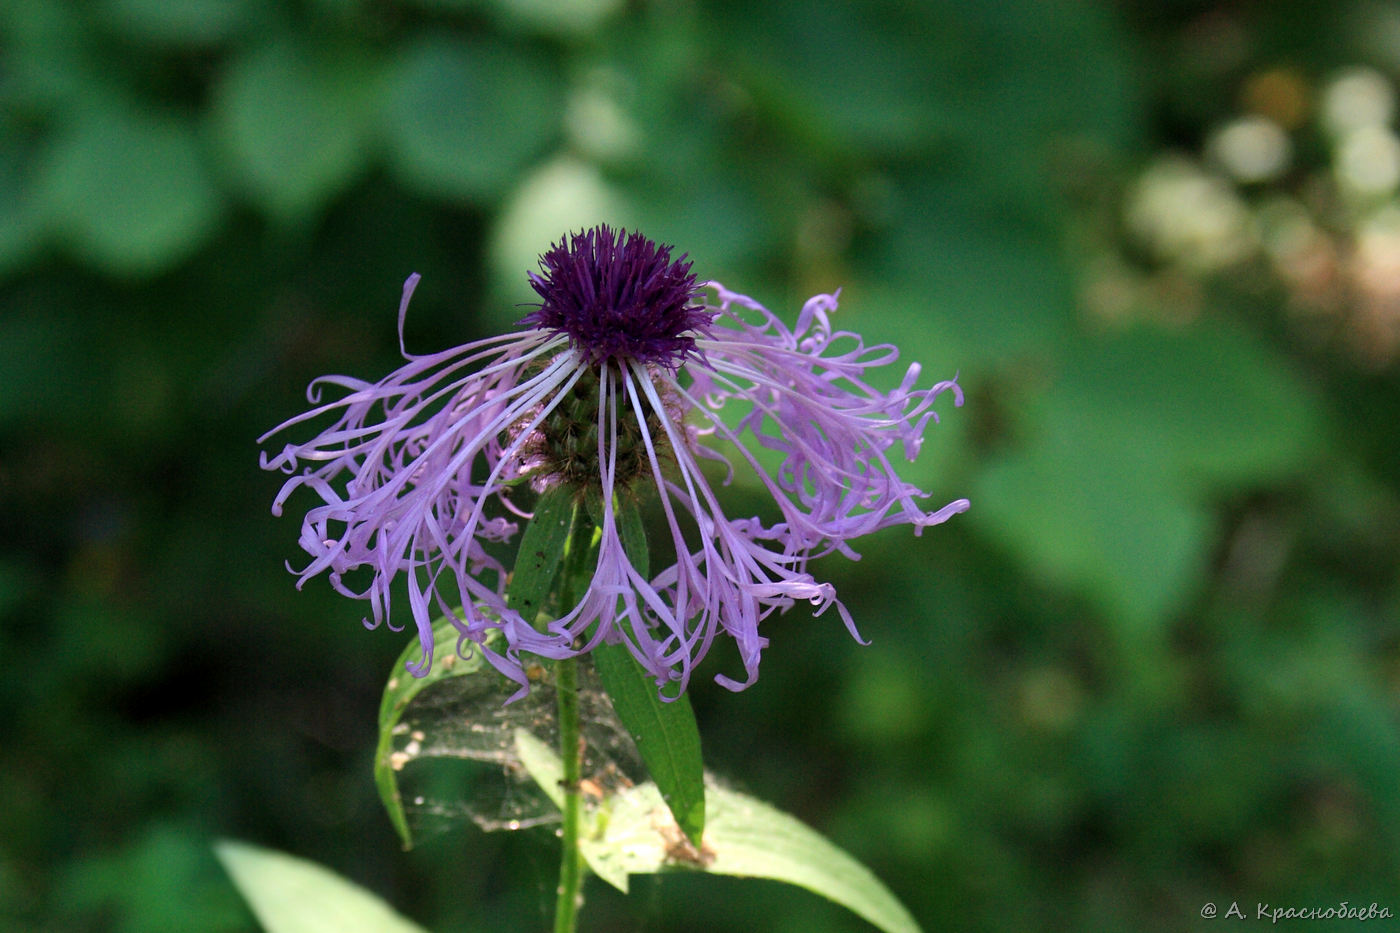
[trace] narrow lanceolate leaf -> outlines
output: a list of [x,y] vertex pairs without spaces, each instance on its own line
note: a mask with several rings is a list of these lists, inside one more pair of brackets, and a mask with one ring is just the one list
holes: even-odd
[[[695,846],[700,844],[705,824],[705,792],[699,731],[688,697],[683,694],[674,700],[662,701],[654,678],[638,664],[624,644],[600,644],[593,652],[594,665],[619,717],[637,745],[641,758],[680,828]],[[620,533],[630,561],[642,576],[648,576],[649,558],[644,529],[636,503],[623,500],[619,504],[617,513]]]
[[562,485],[550,489],[541,496],[536,504],[534,516],[523,533],[507,592],[508,605],[520,613],[529,622],[533,622],[546,605],[568,542],[575,509],[570,491]]
[[406,647],[394,667],[395,672],[387,682],[379,713],[379,740],[374,763],[375,782],[388,815],[407,849],[412,845],[412,837],[408,826],[397,778],[404,761],[404,752],[395,750],[395,736],[408,728],[400,725],[405,711],[421,692],[446,678],[480,673],[493,678],[499,677],[478,651],[464,658],[458,654],[459,632],[451,620],[443,617],[434,627],[433,667],[424,677],[416,678],[404,672],[405,666],[419,657],[421,650],[416,640]]
[[[628,875],[685,870],[742,877],[764,878],[800,886],[849,909],[885,933],[921,933],[918,924],[898,900],[867,868],[805,824],[759,800],[712,784],[707,785],[709,812],[702,845],[693,845],[675,824],[655,785],[648,783],[619,791],[591,809],[579,847],[593,872],[626,894]],[[547,793],[557,796],[561,769],[557,753],[524,730],[517,730],[516,742],[522,764]]]
[[269,933],[427,933],[423,928],[401,916],[374,894],[344,879],[323,866],[282,853],[227,839],[216,844],[215,852],[264,929]]
[[670,702],[659,699],[656,681],[634,659],[625,645],[601,644],[592,652],[595,667],[617,714],[636,744],[644,764],[679,826],[693,843],[699,844],[705,825],[705,792],[699,730],[689,701],[685,694]]
[[649,577],[649,549],[640,510],[636,502],[620,496],[617,512],[618,526],[624,549],[632,565],[643,578]]

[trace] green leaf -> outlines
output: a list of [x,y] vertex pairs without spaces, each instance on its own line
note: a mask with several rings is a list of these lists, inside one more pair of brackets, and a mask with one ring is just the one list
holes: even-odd
[[282,853],[227,839],[214,845],[216,854],[267,933],[427,933],[423,928],[401,916],[377,896],[346,880],[323,866]]
[[1220,492],[1247,489],[1259,483],[1286,482],[1318,463],[1325,455],[1327,439],[1318,393],[1299,376],[1287,359],[1230,320],[1208,320],[1179,331],[1142,326],[1105,338],[1075,341],[1061,365],[1065,375],[1054,388],[1052,403],[1069,412],[1093,410],[1105,433],[1117,432],[1120,441],[1149,446],[1178,472],[1183,486],[1213,500]]
[[[548,738],[556,727],[554,712],[555,688],[544,675],[532,684],[529,696],[505,705],[516,684],[505,679],[475,650],[466,659],[457,655],[461,632],[450,618],[435,624],[434,668],[422,679],[406,676],[401,668],[420,651],[416,643],[406,647],[385,690],[380,713],[380,737],[375,759],[375,780],[387,813],[407,848],[414,842],[399,782],[400,771],[412,760],[434,758],[475,760],[499,766],[511,781],[519,783],[522,774],[512,761],[512,729],[526,723],[534,733]],[[541,496],[525,532],[507,592],[509,604],[530,619],[549,609],[553,594],[585,586],[597,557],[595,530],[587,520],[575,521],[576,506],[569,491],[560,487]],[[634,745],[633,734],[614,712],[616,704],[592,678],[580,693],[584,708],[583,732],[588,748],[585,764],[594,769],[616,768],[630,780],[642,780],[640,752]],[[687,827],[697,835],[704,822],[698,733],[687,705],[673,711],[661,710],[665,732],[654,725],[645,728],[647,747],[658,745],[652,738],[660,734],[670,759],[693,763],[694,775],[675,796]],[[544,816],[526,807],[498,820],[477,807],[473,794],[459,786],[433,809],[446,808],[470,817],[484,828],[522,828]],[[627,659],[634,693],[645,693],[644,703],[659,704],[641,669]],[[657,766],[668,788],[681,782],[664,758]],[[683,756],[686,733],[682,716],[688,718],[692,756]],[[488,646],[504,637],[495,629],[487,634]]]
[[1179,331],[1146,327],[1075,342],[1058,365],[1064,375],[1023,407],[1026,443],[979,471],[969,498],[977,505],[967,517],[1048,583],[1082,591],[1117,621],[1121,634],[1159,636],[1164,625],[1192,599],[1217,546],[1214,504],[1243,490],[1289,481],[1317,462],[1325,448],[1321,414],[1314,394],[1289,372],[1287,365],[1238,329],[1218,322]]
[[[936,25],[926,23],[921,4],[888,5],[876,17],[855,4],[763,4],[730,6],[743,19],[743,26],[731,22],[725,52],[734,57],[734,78],[795,135],[819,126],[831,130],[825,145],[857,146],[878,152],[919,150],[938,134],[947,133],[939,121],[940,95],[928,93],[929,73],[935,62],[927,50],[956,41],[938,33]],[[880,48],[880,68],[871,68],[861,55],[829,55],[829,43],[836,35],[853,47]]]
[[527,31],[558,39],[575,42],[596,33],[606,20],[616,15],[623,6],[623,0],[410,0],[413,5],[429,10],[485,12],[497,19],[508,33]]
[[256,0],[184,0],[174,4],[161,0],[106,0],[102,5],[106,20],[122,32],[137,40],[160,46],[197,47],[217,43],[232,38],[259,18]]
[[616,14],[623,6],[622,0],[490,0],[489,5],[497,10],[506,22],[535,30],[543,34],[566,39],[578,39],[593,33],[610,17]]
[[[635,742],[644,763],[679,826],[693,843],[699,845],[705,821],[705,794],[700,734],[688,697],[683,694],[671,701],[661,700],[655,678],[637,663],[624,643],[598,645],[592,653],[595,668],[617,714]],[[618,505],[619,530],[628,555],[640,575],[648,576],[649,556],[644,527],[636,503],[626,499]]]
[[1181,494],[1170,466],[1143,437],[1118,441],[1095,419],[1073,417],[1047,419],[1047,434],[1035,444],[1007,456],[981,470],[969,497],[977,505],[969,515],[988,536],[1013,553],[1043,582],[1083,592],[1115,620],[1117,633],[1133,640],[1156,637],[1162,623],[1188,599],[1207,558],[1213,530],[1210,512]]
[[231,172],[247,191],[270,213],[283,220],[299,219],[315,211],[370,164],[380,73],[368,54],[350,47],[317,56],[291,43],[274,43],[261,46],[232,63],[215,94],[214,118]]
[[489,200],[504,194],[523,169],[546,150],[559,130],[563,98],[559,77],[549,61],[491,39],[462,40],[439,37],[423,41],[403,54],[388,95],[384,126],[390,166],[406,185],[429,195],[471,200]]
[[676,821],[693,843],[699,844],[705,825],[705,792],[699,731],[688,697],[683,694],[670,702],[660,699],[655,679],[633,658],[625,644],[599,644],[592,653],[596,670],[619,718],[632,736],[644,763]]
[[[898,900],[867,868],[800,821],[752,797],[709,783],[709,815],[702,846],[692,845],[673,823],[655,785],[647,783],[618,792],[591,809],[579,847],[590,868],[602,879],[627,894],[627,875],[687,870],[741,877],[766,878],[802,887],[845,907],[887,933],[920,933],[918,924]],[[562,771],[557,754],[525,730],[516,730],[519,759],[542,789],[558,802],[563,796],[558,786]]]
[[447,678],[484,672],[496,676],[479,650],[464,658],[458,654],[459,631],[450,619],[444,618],[434,626],[434,664],[424,677],[416,678],[406,673],[404,667],[419,654],[420,648],[416,641],[407,646],[395,665],[394,673],[387,682],[379,713],[379,739],[374,762],[375,782],[389,817],[407,849],[412,846],[412,837],[405,814],[397,778],[404,761],[395,751],[395,737],[402,731],[401,720],[410,703],[427,688]]
[[886,286],[858,306],[842,307],[863,317],[848,323],[869,336],[874,328],[901,348],[901,359],[919,360],[930,374],[977,373],[1006,366],[1008,360],[1034,359],[1080,338],[1073,329],[1074,283],[1058,250],[1051,245],[1058,226],[1038,216],[1033,206],[986,210],[995,195],[975,173],[945,173],[901,178],[890,196],[906,206],[898,223],[862,264],[861,277]]
[[[227,933],[248,929],[246,904],[218,869],[208,835],[187,821],[174,821],[155,816],[140,826],[131,826],[118,840],[60,868],[51,878],[53,903],[63,905],[43,926],[60,929],[73,925],[99,926],[110,933]],[[14,905],[31,889],[12,871],[0,872],[0,904]],[[11,914],[5,926],[13,930],[31,929]],[[66,922],[59,917],[74,918]]]
[[640,510],[636,502],[620,496],[617,511],[618,526],[624,549],[635,570],[644,578],[649,578],[649,548]]
[[221,197],[210,178],[192,128],[177,120],[152,116],[116,103],[83,111],[71,125],[58,132],[41,166],[41,191],[56,230],[82,256],[102,269],[119,274],[149,274],[161,271],[195,251],[214,230],[222,213]]
[[[407,849],[420,833],[446,830],[469,820],[484,830],[518,830],[558,820],[558,811],[521,768],[515,750],[514,730],[524,728],[550,746],[558,745],[557,692],[546,661],[525,666],[531,683],[528,695],[511,701],[519,686],[486,661],[482,649],[474,646],[465,658],[457,653],[459,631],[451,619],[440,620],[435,627],[434,667],[424,678],[412,678],[401,667],[418,656],[417,641],[405,649],[387,686],[380,712],[380,738],[375,757],[375,781],[388,814]],[[583,666],[579,691],[585,774],[603,788],[646,780],[640,756],[590,667]],[[504,636],[497,630],[489,630],[483,647],[498,652],[505,651]]]
[[528,621],[533,621],[545,609],[568,542],[575,509],[571,491],[560,484],[545,492],[536,503],[534,516],[523,533],[507,592],[508,604]]
[[[0,276],[28,262],[42,244],[44,235],[44,220],[32,181],[33,171],[29,148],[21,143],[15,128],[6,121],[0,121]],[[20,382],[11,375],[11,382]]]

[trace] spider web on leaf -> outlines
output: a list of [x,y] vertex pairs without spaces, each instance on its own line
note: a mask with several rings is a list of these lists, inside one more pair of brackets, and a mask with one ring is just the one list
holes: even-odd
[[[393,731],[392,766],[398,771],[405,814],[416,838],[445,832],[469,820],[485,831],[518,830],[558,822],[561,813],[524,769],[517,752],[516,731],[522,728],[551,748],[558,748],[557,695],[551,672],[542,666],[529,669],[533,682],[529,695],[507,706],[506,701],[519,687],[492,670],[442,680],[421,691],[406,707]],[[582,793],[601,798],[646,779],[638,749],[615,712],[591,665],[581,664],[579,692],[583,759]]]

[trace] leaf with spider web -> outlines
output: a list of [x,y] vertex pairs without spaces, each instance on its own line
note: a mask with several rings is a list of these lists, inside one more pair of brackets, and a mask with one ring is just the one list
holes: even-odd
[[[375,781],[389,816],[407,849],[419,835],[445,831],[469,819],[486,831],[523,829],[559,821],[559,810],[522,766],[515,734],[522,729],[549,747],[558,746],[557,701],[551,670],[541,663],[526,670],[533,682],[529,695],[507,706],[505,702],[519,687],[499,674],[478,651],[458,655],[458,630],[446,617],[435,625],[434,668],[419,679],[402,673],[404,664],[420,651],[416,643],[407,647],[385,689],[379,717],[380,736],[375,758]],[[584,793],[600,798],[645,779],[645,770],[636,747],[589,665],[581,666],[580,711],[582,720]],[[499,632],[492,632],[487,639],[500,639]]]

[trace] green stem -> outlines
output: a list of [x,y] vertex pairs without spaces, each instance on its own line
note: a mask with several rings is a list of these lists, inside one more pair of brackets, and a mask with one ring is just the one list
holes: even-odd
[[[582,902],[583,862],[579,846],[581,811],[580,783],[582,775],[578,674],[578,660],[571,658],[557,661],[555,667],[560,749],[563,771],[562,788],[564,793],[560,878],[557,894],[554,933],[575,933],[578,913]],[[558,587],[560,611],[565,611],[586,587],[591,558],[596,556],[596,530],[580,509],[576,506]]]
[[579,848],[581,759],[577,660],[573,659],[557,661],[555,667],[561,756],[563,765],[563,823],[561,836],[562,854],[553,933],[574,933],[577,927],[577,917],[582,899],[583,864]]

